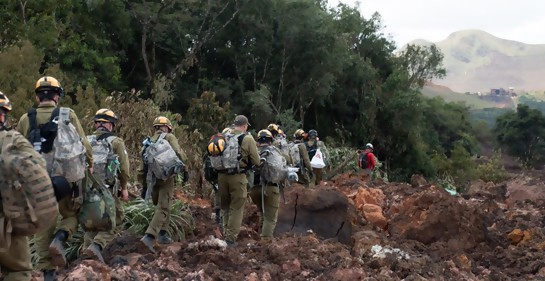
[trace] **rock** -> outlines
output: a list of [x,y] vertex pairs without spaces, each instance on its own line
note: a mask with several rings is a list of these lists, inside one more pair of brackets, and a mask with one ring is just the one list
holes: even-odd
[[360,257],[364,254],[370,252],[372,247],[375,245],[379,245],[382,243],[382,239],[376,232],[368,230],[364,230],[358,232],[353,235],[354,242],[353,251],[354,255]]
[[245,281],[259,281],[259,276],[256,274],[258,273],[252,272],[250,275],[246,276]]
[[78,281],[82,280],[93,281],[107,281],[111,280],[110,270],[108,266],[103,263],[93,260],[84,260],[73,269],[63,280],[70,281]]
[[424,190],[407,197],[398,206],[399,210],[394,213],[388,223],[388,230],[392,236],[404,238],[418,241],[427,245],[437,242],[447,242],[449,250],[466,250],[472,248],[485,239],[484,222],[485,218],[481,210],[477,207],[467,204],[463,199],[459,200],[455,197],[451,196],[439,187],[431,186]]
[[328,280],[336,281],[353,280],[362,280],[360,279],[367,276],[367,275],[365,271],[361,268],[347,268],[343,269],[339,269],[333,272]]
[[542,182],[534,183],[530,183],[530,181],[522,177],[519,177],[507,183],[507,201],[508,205],[513,205],[517,202],[528,200],[533,202],[537,202],[545,200],[545,184]]
[[382,190],[374,188],[363,188],[359,187],[358,192],[355,197],[354,202],[354,204],[358,210],[359,209],[364,205],[367,204],[372,204],[377,205],[383,207],[384,203],[385,196]]
[[522,242],[525,241],[529,240],[531,237],[530,231],[527,230],[523,231],[520,229],[514,229],[514,230],[510,232],[507,236],[512,245],[517,245]]
[[295,272],[300,272],[301,270],[301,265],[299,260],[297,259],[296,259],[292,261],[284,264],[282,266],[283,271],[288,272],[290,271]]
[[295,186],[291,189],[287,190],[285,195],[288,203],[280,207],[274,235],[278,236],[283,233],[290,232],[306,234],[308,230],[312,230],[316,235],[322,238],[335,238],[342,243],[349,244],[352,242],[352,219],[357,216],[356,211],[353,205],[349,203],[348,198],[340,191],[336,188],[332,187],[318,187],[314,189],[309,189],[299,186]]
[[135,253],[131,253],[124,256],[125,260],[126,259],[129,266],[132,267],[137,264],[139,260],[142,256],[141,254]]
[[380,206],[372,204],[364,204],[361,209],[364,215],[365,219],[378,227],[382,229],[386,229],[388,223],[382,212],[382,208]]
[[173,243],[168,245],[161,250],[161,253],[167,255],[171,256],[175,256],[181,249],[182,248],[181,243]]
[[413,174],[411,177],[410,182],[412,187],[416,188],[424,186],[428,184],[427,180],[421,175],[419,174]]

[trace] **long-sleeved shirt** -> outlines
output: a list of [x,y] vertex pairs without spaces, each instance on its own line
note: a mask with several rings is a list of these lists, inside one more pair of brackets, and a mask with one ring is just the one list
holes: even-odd
[[[85,133],[77,116],[74,111],[70,109],[70,121],[73,125],[78,133],[85,148],[86,152],[86,161],[90,168],[93,167],[93,163],[92,148],[86,137]],[[49,122],[52,113],[57,106],[53,103],[46,102],[40,104],[36,110],[36,123],[38,126]],[[22,134],[25,138],[29,138],[30,121],[26,112],[20,119],[17,125],[17,131]]]
[[[120,165],[120,172],[118,173],[118,177],[120,185],[121,190],[126,190],[128,181],[130,177],[130,164],[124,141],[120,137],[115,136],[112,140],[111,145],[112,145],[113,153],[117,155]],[[110,133],[100,130],[98,130],[93,133],[97,138],[101,135]]]

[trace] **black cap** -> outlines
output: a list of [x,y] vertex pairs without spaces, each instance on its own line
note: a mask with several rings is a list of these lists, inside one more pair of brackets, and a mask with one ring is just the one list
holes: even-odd
[[237,115],[234,121],[234,125],[236,126],[240,126],[245,125],[251,126],[251,125],[248,120],[246,116],[242,115]]

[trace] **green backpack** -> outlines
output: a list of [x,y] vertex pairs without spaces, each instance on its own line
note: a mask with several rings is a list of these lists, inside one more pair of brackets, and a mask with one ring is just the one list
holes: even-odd
[[82,205],[78,215],[78,221],[85,231],[109,231],[116,227],[116,222],[116,216],[115,199],[110,191],[103,182],[97,180],[94,175],[89,174],[84,183],[84,196]]

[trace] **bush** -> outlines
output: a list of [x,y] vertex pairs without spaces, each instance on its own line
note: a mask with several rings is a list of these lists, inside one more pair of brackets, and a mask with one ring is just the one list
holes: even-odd
[[490,160],[485,163],[478,165],[477,170],[477,174],[479,178],[486,182],[490,181],[496,183],[502,182],[502,181],[506,180],[509,176],[503,165],[502,159],[501,150],[496,150],[492,156]]

